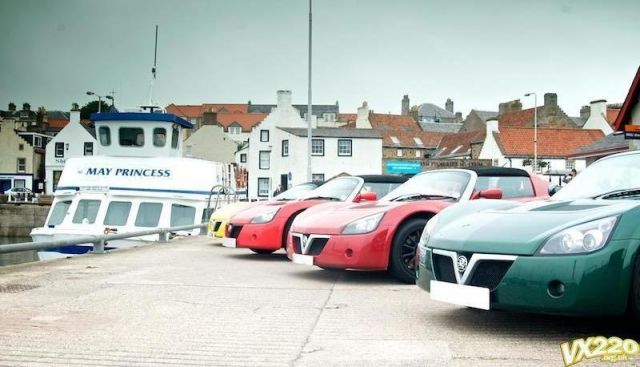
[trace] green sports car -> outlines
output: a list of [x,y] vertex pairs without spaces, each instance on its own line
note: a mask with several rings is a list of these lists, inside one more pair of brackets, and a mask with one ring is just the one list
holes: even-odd
[[550,199],[522,204],[495,200],[485,200],[456,205],[446,209],[429,221],[421,237],[417,259],[417,284],[430,293],[432,299],[473,308],[515,310],[531,312],[580,315],[615,315],[627,312],[640,319],[640,163],[640,151],[620,154],[601,159],[586,169]]

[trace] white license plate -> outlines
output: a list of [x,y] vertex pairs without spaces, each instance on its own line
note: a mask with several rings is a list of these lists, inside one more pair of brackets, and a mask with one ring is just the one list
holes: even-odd
[[430,285],[430,289],[431,299],[438,301],[464,306],[481,309],[488,310],[490,309],[490,293],[488,288],[484,288],[431,280]]
[[230,238],[225,237],[223,240],[222,244],[224,247],[235,248],[236,246],[236,239],[234,238]]
[[292,261],[294,263],[304,265],[314,265],[313,256],[297,254],[293,254]]

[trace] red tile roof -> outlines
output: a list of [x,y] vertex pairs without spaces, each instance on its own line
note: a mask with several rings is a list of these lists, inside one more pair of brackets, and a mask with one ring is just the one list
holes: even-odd
[[340,122],[347,123],[351,123],[356,121],[357,119],[357,113],[340,113],[338,117],[338,121]]
[[[604,133],[600,130],[570,129],[538,128],[538,156],[543,157],[556,157],[563,158],[568,156],[581,147],[587,146],[604,137]],[[499,133],[493,135],[495,135],[502,150],[505,156],[518,157],[526,157],[533,156],[534,152],[534,128],[523,128],[501,127]]]
[[483,142],[486,134],[486,130],[478,130],[467,132],[449,134],[443,137],[438,147],[437,157],[457,156],[458,155],[470,156],[471,152],[470,150],[472,142],[473,143]]
[[241,126],[243,132],[251,132],[252,128],[264,120],[268,115],[264,113],[217,113],[217,119],[218,123],[224,127],[226,131],[229,127],[235,123]]
[[624,125],[631,123],[631,114],[634,107],[639,103],[640,93],[640,67],[639,67],[620,111],[618,115],[614,126],[614,130],[619,131],[624,131]]
[[620,112],[620,109],[617,109],[607,108],[606,114],[606,118],[610,125],[615,128],[615,122]]
[[[446,134],[433,132],[424,132],[416,121],[411,116],[384,114],[370,113],[369,118],[372,128],[379,132],[383,140],[383,146],[425,148],[431,148],[436,147],[442,138]],[[413,137],[421,138],[422,145],[417,144]],[[395,144],[391,138],[392,136],[398,139],[399,143]]]
[[208,104],[194,105],[179,105],[171,104],[166,107],[167,112],[189,119],[202,117],[205,112],[232,113],[248,113],[248,104],[219,103],[215,104],[207,103]]
[[[527,127],[534,118],[534,108],[528,109],[506,113],[498,116],[499,126],[510,127]],[[538,112],[540,112],[541,107],[538,107]]]
[[47,124],[48,122],[49,127],[53,128],[60,129],[64,128],[69,122],[69,120],[67,119],[47,119]]

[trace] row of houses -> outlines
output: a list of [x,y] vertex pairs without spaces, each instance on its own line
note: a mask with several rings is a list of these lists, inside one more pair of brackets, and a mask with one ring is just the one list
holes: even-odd
[[[556,93],[545,93],[541,107],[524,109],[520,100],[499,103],[496,111],[473,110],[464,118],[454,111],[452,100],[445,101],[445,108],[429,103],[411,106],[407,94],[401,100],[401,114],[376,113],[365,101],[354,113],[340,113],[339,104],[313,105],[311,157],[313,180],[323,181],[340,174],[414,174],[426,169],[483,165],[525,168],[552,177],[560,177],[572,169],[581,170],[600,156],[630,149],[629,141],[619,132],[624,124],[635,123],[640,117],[637,98],[640,69],[623,104],[608,104],[602,99],[581,107],[580,116],[570,117],[560,108]],[[186,133],[183,155],[234,164],[238,167],[237,178],[241,187],[246,185],[251,199],[268,197],[277,189],[284,189],[307,180],[307,136],[306,105],[293,105],[291,91],[278,91],[275,104],[236,104],[168,105],[165,110],[190,120],[194,125],[193,131]],[[69,113],[32,113],[27,105],[20,112],[10,105],[9,111],[0,111],[0,147],[4,158],[0,162],[0,192],[10,187],[22,186],[49,193],[53,192],[65,162],[70,157],[93,154],[96,137],[90,121],[81,121],[77,105]],[[533,167],[534,145],[534,117],[538,121],[537,138],[538,167]]]

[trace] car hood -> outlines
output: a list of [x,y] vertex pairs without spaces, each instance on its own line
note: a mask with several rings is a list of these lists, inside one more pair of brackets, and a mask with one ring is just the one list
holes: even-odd
[[552,235],[572,226],[610,216],[617,215],[638,206],[638,202],[631,201],[597,200],[585,199],[570,201],[549,201],[525,203],[511,208],[503,209],[491,209],[467,215],[446,223],[439,223],[428,244],[430,247],[462,252],[510,254],[519,255],[531,255],[535,254],[544,241]]
[[406,202],[397,202],[373,201],[371,202],[352,203],[342,202],[331,202],[318,205],[300,214],[295,220],[292,226],[292,231],[297,232],[320,234],[337,234],[341,233],[344,226],[357,219],[382,212],[388,211],[401,205],[406,204]]
[[213,220],[228,220],[232,216],[241,211],[260,204],[256,202],[236,202],[238,203],[233,203],[226,205],[212,213],[211,218]]
[[238,212],[230,218],[230,222],[234,224],[243,224],[250,223],[253,218],[267,212],[275,209],[284,210],[288,212],[294,212],[298,210],[302,210],[315,205],[326,202],[322,200],[304,200],[302,201],[272,201],[264,202],[260,204]]

